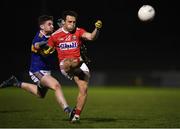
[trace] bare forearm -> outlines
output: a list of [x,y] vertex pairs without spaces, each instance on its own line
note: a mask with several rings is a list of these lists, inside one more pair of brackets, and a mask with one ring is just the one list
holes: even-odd
[[91,40],[90,41],[94,40],[99,36],[100,30],[102,26],[102,23],[99,19],[95,24],[95,28],[92,33],[86,32],[82,35],[82,39],[83,38],[87,40]]
[[40,42],[36,42],[35,45],[34,45],[36,49],[40,49],[42,45],[43,46],[47,44],[47,41],[42,41]]
[[91,34],[91,39],[94,40],[98,38],[100,31],[99,29],[95,28],[93,32]]

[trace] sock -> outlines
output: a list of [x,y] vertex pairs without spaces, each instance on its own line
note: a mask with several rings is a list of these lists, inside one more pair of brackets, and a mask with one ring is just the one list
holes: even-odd
[[80,116],[81,110],[77,109],[76,108],[75,115]]
[[68,105],[65,109],[64,107],[64,112],[66,113],[70,113],[71,111],[71,109]]

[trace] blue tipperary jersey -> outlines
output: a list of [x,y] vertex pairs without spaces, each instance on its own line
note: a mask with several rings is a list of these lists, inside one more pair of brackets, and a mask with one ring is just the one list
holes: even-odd
[[50,57],[48,56],[46,57],[39,53],[40,50],[36,50],[34,46],[36,42],[47,41],[49,37],[48,37],[44,35],[39,31],[40,32],[37,32],[32,42],[31,53],[32,53],[31,56],[31,60],[30,71],[34,73],[35,72],[42,70],[50,70],[50,65],[51,65],[49,61],[50,59]]

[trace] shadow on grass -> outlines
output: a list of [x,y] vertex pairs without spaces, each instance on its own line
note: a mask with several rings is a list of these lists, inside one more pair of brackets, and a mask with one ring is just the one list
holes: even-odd
[[98,122],[114,122],[118,120],[114,118],[94,118],[96,117],[92,118],[93,117],[89,118],[83,118],[80,120],[85,121]]
[[[86,117],[84,118],[83,118],[79,121],[83,121],[96,122],[107,122],[105,123],[110,122],[115,122],[119,119],[111,118],[99,118],[95,117],[97,118],[93,117],[95,118],[91,117]],[[67,121],[67,119],[63,119],[63,121]]]
[[26,110],[3,110],[1,111],[0,109],[0,114],[3,113],[12,113],[25,112],[32,112],[32,110],[28,109],[24,109]]

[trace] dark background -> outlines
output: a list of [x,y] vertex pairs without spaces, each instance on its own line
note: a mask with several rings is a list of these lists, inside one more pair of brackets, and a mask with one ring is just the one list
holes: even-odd
[[[37,21],[38,16],[42,14],[48,14],[54,16],[55,22],[61,15],[62,11],[67,10],[73,10],[77,12],[79,16],[77,26],[85,28],[88,31],[92,32],[94,28],[94,24],[98,18],[103,21],[103,26],[99,38],[93,42],[87,42],[88,52],[92,62],[90,67],[95,71],[144,71],[159,70],[163,71],[172,70],[179,70],[180,66],[179,23],[179,9],[177,1],[161,0],[124,0],[118,1],[108,0],[100,1],[96,0],[86,1],[72,1],[50,0],[39,0],[33,1],[2,1],[1,5],[2,7],[2,20],[4,24],[2,25],[3,29],[3,33],[1,45],[2,49],[1,54],[1,74],[3,79],[12,74],[13,73],[20,73],[28,70],[30,61],[30,52],[31,42],[37,30],[38,30]],[[155,8],[156,14],[155,18],[153,21],[146,23],[140,22],[137,16],[138,9],[144,4],[150,4]]]

